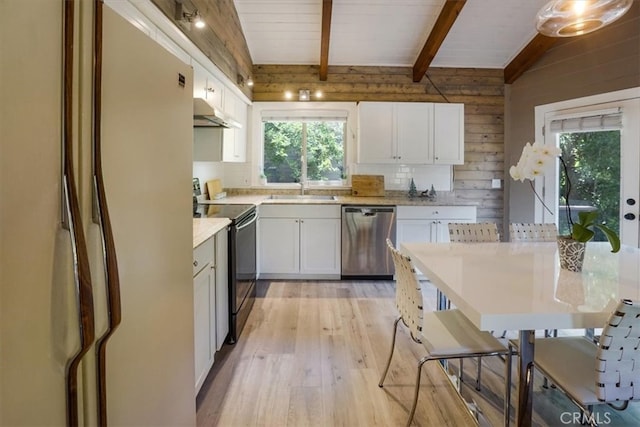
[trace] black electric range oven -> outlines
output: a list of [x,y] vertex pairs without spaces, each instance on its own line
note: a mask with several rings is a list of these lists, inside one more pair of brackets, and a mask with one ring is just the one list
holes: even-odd
[[198,218],[229,218],[231,221],[228,238],[228,270],[229,304],[230,321],[228,341],[231,345],[237,341],[255,301],[257,269],[256,256],[256,231],[257,211],[255,205],[247,204],[215,204],[207,205],[199,204],[194,212],[194,217]]

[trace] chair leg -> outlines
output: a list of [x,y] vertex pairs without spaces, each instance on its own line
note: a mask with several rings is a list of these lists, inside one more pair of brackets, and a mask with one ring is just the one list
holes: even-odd
[[392,338],[391,347],[387,363],[379,382],[379,387],[383,387],[383,383],[391,363],[392,358],[394,350],[396,338],[398,324],[399,322],[402,318],[402,316],[400,316],[395,320],[394,324],[394,328]]
[[481,389],[481,363],[482,359],[481,357],[477,357],[477,371],[476,384],[475,389],[478,391],[482,390]]
[[416,381],[413,404],[409,416],[407,423],[407,427],[410,426],[414,416],[417,405],[419,394],[421,378],[421,370],[424,363],[430,359],[424,356],[418,363],[418,365]]
[[504,426],[509,427],[510,423],[510,412],[511,390],[512,359],[512,348],[509,344],[508,352],[506,356],[505,365],[505,386],[504,409]]

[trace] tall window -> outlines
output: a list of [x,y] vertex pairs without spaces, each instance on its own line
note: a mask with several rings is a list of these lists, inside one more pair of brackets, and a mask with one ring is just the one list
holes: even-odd
[[346,118],[309,118],[301,119],[263,118],[264,146],[263,171],[269,183],[302,183],[306,184],[327,183],[340,183],[344,176],[345,168],[345,148]]

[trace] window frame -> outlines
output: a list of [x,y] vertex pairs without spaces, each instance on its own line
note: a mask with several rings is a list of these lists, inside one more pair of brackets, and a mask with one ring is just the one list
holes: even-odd
[[[355,156],[357,120],[357,104],[353,102],[254,102],[252,106],[251,121],[251,129],[252,141],[255,141],[251,156],[253,167],[251,180],[252,186],[265,187],[265,185],[260,184],[260,175],[263,166],[264,152],[264,118],[275,120],[279,117],[291,120],[298,118],[302,120],[306,118],[340,117],[346,119],[344,147],[344,156],[345,172],[349,177],[352,166],[355,162]],[[301,189],[301,183],[267,183],[266,187],[276,187],[280,189]],[[329,185],[313,181],[303,187],[312,189],[317,188],[325,188]],[[330,187],[337,187],[334,183]]]

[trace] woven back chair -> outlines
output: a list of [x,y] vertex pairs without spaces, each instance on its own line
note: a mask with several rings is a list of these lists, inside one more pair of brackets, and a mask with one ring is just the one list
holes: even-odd
[[395,346],[398,322],[402,321],[408,328],[412,339],[423,346],[427,354],[419,360],[412,408],[408,418],[407,427],[411,424],[416,408],[420,391],[421,371],[423,364],[430,360],[455,359],[493,355],[503,355],[507,360],[505,367],[505,392],[504,409],[505,425],[509,425],[510,379],[511,373],[510,350],[489,333],[478,330],[459,310],[424,311],[420,282],[409,257],[394,248],[392,243],[388,238],[386,242],[394,263],[396,276],[396,305],[400,316],[395,320],[390,353],[386,366],[379,382],[381,388],[390,366]]
[[640,342],[640,301],[621,300],[610,315],[597,344],[584,337],[563,337],[536,339],[534,358],[534,366],[562,391],[585,413],[584,420],[594,425],[593,406],[605,403],[618,410],[625,409],[630,401],[640,400],[640,351],[638,343]]
[[448,223],[450,242],[475,243],[486,242],[499,242],[500,238],[496,224],[487,222],[485,223]]
[[555,242],[558,234],[556,224],[550,223],[510,223],[509,228],[511,242]]
[[422,331],[423,309],[423,300],[420,283],[418,279],[414,268],[411,263],[409,258],[400,253],[393,245],[391,241],[387,238],[387,245],[392,257],[395,269],[396,281],[396,305],[400,317],[409,330],[413,340],[420,343],[420,335]]

